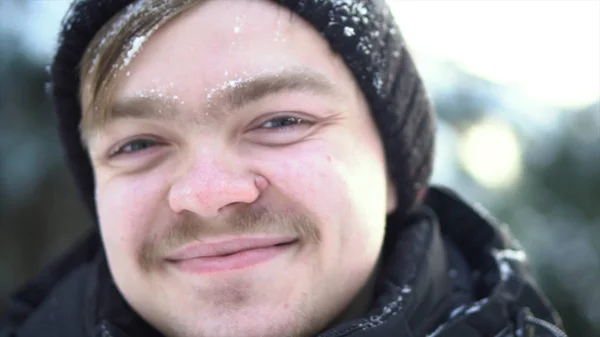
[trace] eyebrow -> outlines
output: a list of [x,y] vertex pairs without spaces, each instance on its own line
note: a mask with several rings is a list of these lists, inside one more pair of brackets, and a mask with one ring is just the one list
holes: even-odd
[[[340,96],[333,82],[322,74],[302,68],[296,68],[273,72],[264,73],[259,75],[226,82],[222,85],[209,91],[207,95],[207,99],[202,107],[203,111],[217,119],[217,122],[221,122],[228,117],[229,113],[240,109],[249,104],[263,99],[269,96],[285,92],[304,92],[335,97]],[[176,99],[167,95],[148,94],[150,95],[121,98],[115,101],[106,109],[105,125],[115,120],[125,118],[171,120],[176,120],[180,113],[180,109]],[[96,124],[93,129],[98,128]]]

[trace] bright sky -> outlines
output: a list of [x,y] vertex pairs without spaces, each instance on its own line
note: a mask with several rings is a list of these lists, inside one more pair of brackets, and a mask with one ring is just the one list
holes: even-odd
[[[410,47],[416,53],[419,64],[419,55],[452,61],[462,68],[492,81],[517,87],[533,98],[543,103],[566,107],[582,106],[600,99],[600,0],[485,0],[481,1],[467,0],[460,1],[444,0],[388,0]],[[15,17],[13,22],[2,26],[22,30],[25,34],[25,40],[45,59],[52,53],[60,21],[66,10],[70,1],[60,0],[33,0],[27,8],[29,13],[25,18]]]
[[390,4],[409,46],[418,53],[453,61],[464,69],[496,82],[517,86],[534,98],[547,103],[563,106],[575,106],[584,105],[600,99],[600,0],[545,1],[541,0],[493,0],[477,1],[467,0],[459,1],[437,0],[390,0]]

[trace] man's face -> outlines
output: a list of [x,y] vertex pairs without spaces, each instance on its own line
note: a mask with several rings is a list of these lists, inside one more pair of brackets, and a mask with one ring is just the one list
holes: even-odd
[[195,7],[154,33],[119,78],[110,123],[90,137],[89,146],[96,178],[96,197],[101,231],[111,272],[122,295],[139,314],[168,336],[312,336],[355,306],[375,267],[383,240],[386,214],[395,209],[395,193],[386,173],[382,144],[363,97],[345,64],[331,52],[327,43],[309,25],[277,5],[264,1],[209,1]]

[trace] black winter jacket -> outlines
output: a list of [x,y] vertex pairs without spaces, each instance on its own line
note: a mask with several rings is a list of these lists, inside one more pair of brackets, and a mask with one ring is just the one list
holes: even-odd
[[[549,303],[539,291],[527,270],[524,254],[500,227],[485,215],[476,211],[447,190],[431,188],[424,206],[415,211],[397,232],[388,231],[382,255],[383,267],[380,273],[372,306],[363,318],[347,322],[321,333],[318,337],[519,337],[566,336],[555,326],[561,326],[560,320]],[[0,337],[156,337],[160,336],[127,305],[117,290],[110,276],[98,234],[93,232],[70,252],[27,285],[10,300],[8,314],[0,320]]]

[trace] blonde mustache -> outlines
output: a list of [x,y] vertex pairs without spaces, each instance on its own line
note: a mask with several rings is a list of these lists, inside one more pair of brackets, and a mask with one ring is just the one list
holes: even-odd
[[261,207],[249,206],[216,223],[208,223],[189,217],[183,218],[176,222],[166,231],[159,235],[153,235],[143,242],[138,257],[140,266],[143,270],[148,271],[159,266],[167,254],[178,248],[195,241],[203,242],[206,238],[222,235],[235,235],[239,236],[252,235],[275,235],[296,236],[302,243],[320,243],[320,232],[316,222],[310,216],[294,211],[277,211]]

